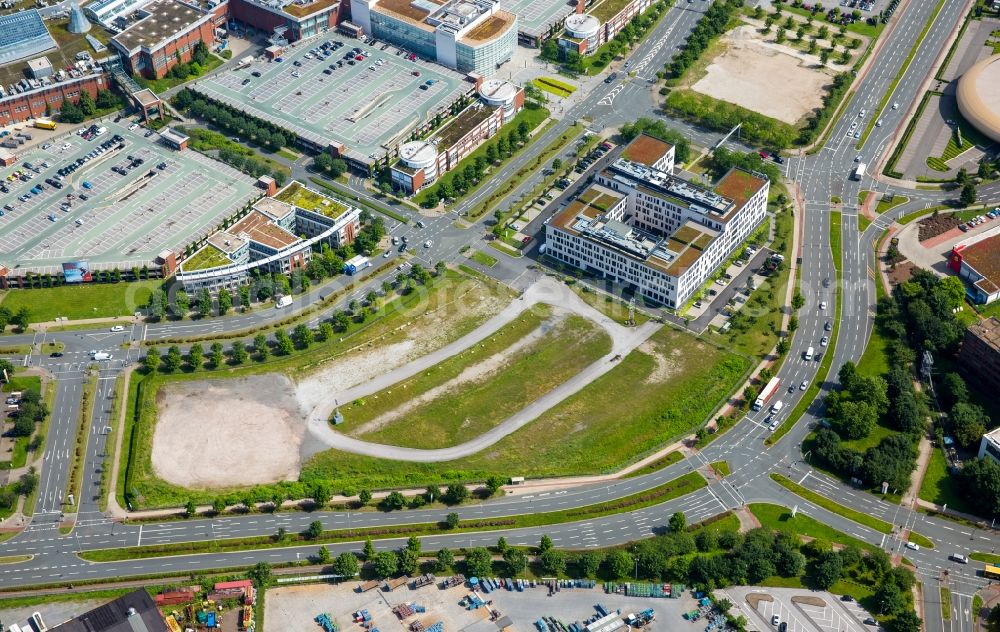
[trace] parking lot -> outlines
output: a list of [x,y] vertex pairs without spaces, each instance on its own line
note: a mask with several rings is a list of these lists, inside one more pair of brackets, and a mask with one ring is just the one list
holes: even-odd
[[[447,112],[450,104],[474,87],[458,72],[415,58],[401,50],[385,44],[369,45],[341,35],[327,35],[293,44],[278,61],[260,61],[195,83],[192,89],[210,98],[240,109],[255,117],[270,121],[306,140],[324,147],[332,143],[343,144],[351,157],[363,160],[385,153],[380,149],[406,140],[410,131],[439,112]],[[327,42],[332,43],[325,50],[320,47]]]
[[546,33],[551,25],[561,21],[574,11],[574,4],[566,0],[501,0],[499,7],[518,16],[518,32],[527,33],[535,36],[539,36]]
[[[442,622],[445,631],[497,632],[499,626],[490,619],[488,609],[484,607],[470,609],[460,603],[471,592],[467,584],[444,589],[438,585],[445,577],[437,577],[437,583],[415,589],[404,585],[388,593],[378,588],[363,592],[356,591],[361,582],[347,582],[338,585],[320,584],[274,588],[267,591],[264,631],[319,629],[312,620],[319,614],[327,612],[342,632],[364,632],[364,628],[353,620],[352,613],[366,609],[374,627],[384,632],[409,632],[411,624],[419,621],[425,629]],[[698,609],[698,604],[689,591],[678,599],[630,597],[619,594],[606,594],[599,583],[596,588],[564,588],[550,597],[548,588],[539,586],[521,591],[502,589],[476,593],[503,617],[510,617],[510,629],[519,632],[539,632],[535,622],[544,617],[550,617],[568,625],[595,617],[598,603],[609,611],[620,610],[622,616],[653,608],[656,619],[651,629],[668,629],[680,632],[705,632],[706,620],[686,620],[682,614]],[[426,611],[400,619],[392,610],[400,604],[419,605]]]
[[61,270],[61,263],[70,260],[87,260],[94,269],[140,266],[151,262],[164,248],[177,249],[213,229],[221,219],[257,195],[252,178],[189,149],[180,154],[158,142],[158,136],[139,126],[129,131],[127,119],[118,124],[108,121],[99,124],[108,131],[90,140],[75,134],[59,136],[23,156],[15,165],[0,169],[0,180],[8,192],[0,192],[4,215],[0,219],[0,262],[10,267],[17,265],[52,274]]
[[750,626],[758,630],[777,631],[783,623],[785,628],[782,632],[875,632],[876,626],[864,624],[864,620],[871,620],[869,614],[854,601],[843,601],[841,597],[829,593],[788,588],[733,587],[716,592],[729,598],[737,609],[748,619]]

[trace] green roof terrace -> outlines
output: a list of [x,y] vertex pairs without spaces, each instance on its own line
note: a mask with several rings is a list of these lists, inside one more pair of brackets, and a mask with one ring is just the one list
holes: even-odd
[[349,206],[310,189],[297,182],[293,182],[276,194],[275,199],[285,202],[302,209],[324,215],[333,220],[349,210]]
[[189,272],[204,270],[231,264],[232,262],[221,250],[210,244],[208,244],[181,263],[182,271]]

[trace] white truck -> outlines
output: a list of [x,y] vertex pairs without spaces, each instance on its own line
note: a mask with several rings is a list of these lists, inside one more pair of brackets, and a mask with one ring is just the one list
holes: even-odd
[[772,415],[776,415],[782,410],[783,406],[783,402],[781,400],[777,400],[771,407],[770,412]]
[[107,361],[112,359],[112,354],[105,352],[96,352],[92,354],[92,360],[97,361]]
[[279,309],[290,306],[292,303],[292,296],[281,296],[276,300],[275,304],[275,308]]
[[857,165],[854,170],[852,174],[852,179],[860,181],[864,175],[866,168],[866,164],[862,162]]
[[814,355],[814,347],[810,346],[811,347],[808,347],[804,355],[804,359],[807,361],[811,361],[813,359]]

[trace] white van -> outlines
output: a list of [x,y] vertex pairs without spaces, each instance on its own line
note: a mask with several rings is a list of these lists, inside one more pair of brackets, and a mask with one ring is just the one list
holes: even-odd
[[811,347],[808,347],[804,355],[804,359],[807,361],[811,361],[813,359],[814,353],[814,347],[810,346]]
[[769,412],[773,415],[775,415],[781,411],[783,407],[783,402],[779,400],[774,403],[771,408]]
[[278,309],[286,307],[292,305],[292,298],[289,296],[280,296],[275,303],[275,308]]
[[112,355],[110,353],[102,352],[95,352],[92,356],[92,360],[97,361],[106,361],[112,359]]

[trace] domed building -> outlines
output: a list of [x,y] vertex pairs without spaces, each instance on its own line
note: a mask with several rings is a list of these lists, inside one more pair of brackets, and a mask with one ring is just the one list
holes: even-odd
[[995,55],[977,63],[960,77],[956,94],[958,106],[962,116],[993,141],[1000,142],[1000,55]]

